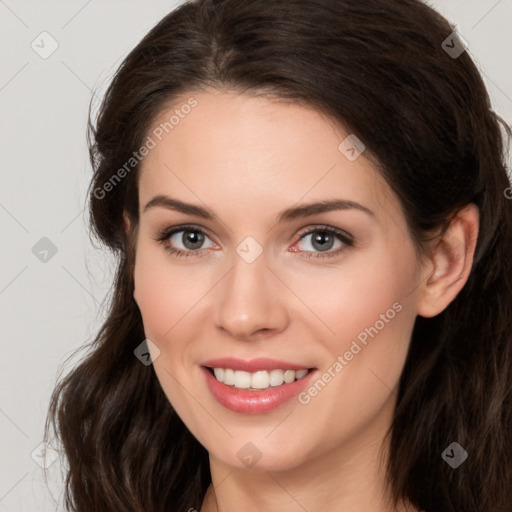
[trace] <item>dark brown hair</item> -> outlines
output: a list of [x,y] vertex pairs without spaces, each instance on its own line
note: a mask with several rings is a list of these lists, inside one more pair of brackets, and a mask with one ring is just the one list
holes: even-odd
[[[504,196],[508,186],[503,129],[511,136],[510,129],[492,109],[488,93],[468,50],[454,57],[442,45],[456,28],[420,0],[199,0],[182,4],[158,23],[127,56],[118,69],[104,97],[94,126],[89,117],[88,141],[94,174],[88,194],[92,232],[118,257],[118,266],[106,319],[82,361],[55,386],[44,435],[52,425],[60,439],[69,465],[65,497],[67,507],[74,511],[158,512],[199,509],[210,480],[208,453],[191,434],[165,397],[152,366],[142,365],[133,352],[145,338],[140,312],[133,299],[134,246],[123,230],[123,210],[137,226],[139,211],[137,182],[138,164],[107,192],[105,185],[143,143],[154,120],[176,98],[207,87],[304,103],[330,116],[356,135],[402,203],[412,240],[421,252],[432,230],[443,227],[462,206],[475,202],[480,211],[480,228],[472,271],[464,288],[443,312],[432,318],[417,317],[400,385],[395,415],[390,431],[389,480],[396,503],[404,498],[425,512],[503,512],[512,510],[512,202]],[[455,440],[469,453],[466,461],[455,470],[442,459],[441,454]]]

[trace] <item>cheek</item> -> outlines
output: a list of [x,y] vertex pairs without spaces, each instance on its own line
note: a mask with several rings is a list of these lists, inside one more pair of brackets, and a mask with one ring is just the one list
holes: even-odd
[[175,300],[175,296],[169,292],[171,286],[165,275],[162,275],[162,269],[160,265],[151,260],[149,252],[141,248],[137,255],[134,273],[134,281],[135,285],[134,298],[141,312],[146,333],[149,338],[154,337],[161,340],[163,334],[172,326],[171,312],[175,311],[173,300]]
[[348,350],[352,340],[361,334],[360,338],[363,342],[365,337],[370,337],[366,329],[375,334],[375,327],[379,332],[391,331],[390,327],[398,328],[396,324],[401,324],[404,316],[408,316],[406,324],[410,323],[409,315],[402,314],[412,308],[415,296],[412,292],[416,276],[414,254],[411,247],[403,247],[400,253],[392,247],[383,246],[379,249],[372,250],[363,255],[358,254],[330,273],[316,276],[315,280],[302,278],[297,290],[300,295],[322,321],[326,329],[326,337],[334,353],[342,349]]
[[[410,294],[411,284],[414,279],[414,260],[402,261],[400,265],[395,264],[395,255],[391,254],[386,258],[382,253],[377,260],[368,260],[362,265],[357,264],[325,281],[324,293],[318,295],[319,299],[316,303],[319,315],[332,332],[324,336],[322,343],[328,354],[323,360],[319,378],[327,384],[315,384],[306,391],[303,403],[310,399],[311,417],[315,417],[313,429],[317,435],[326,439],[325,443],[338,442],[341,437],[353,435],[369,422],[389,402],[402,374],[416,315],[414,304],[414,294]],[[343,426],[338,432],[332,431],[326,436],[323,425],[333,422]]]
[[190,314],[192,306],[197,303],[202,292],[190,279],[191,276],[178,265],[171,265],[163,249],[140,246],[138,250],[134,273],[135,287],[134,298],[140,310],[145,334],[159,349],[158,357],[153,357],[153,366],[163,391],[174,408],[186,415],[190,407],[178,383],[183,381],[184,377],[179,370],[186,367],[185,360],[187,356],[187,337],[185,333],[190,327]]
[[142,245],[138,250],[134,273],[135,288],[134,297],[142,316],[146,334],[151,340],[151,335],[157,340],[164,340],[168,336],[172,335],[171,331],[201,299],[208,292],[208,283],[197,278],[199,273],[191,270],[185,265],[180,265],[170,262],[170,256],[161,248],[153,248]]
[[362,415],[371,415],[386,400],[391,389],[395,387],[401,374],[407,353],[416,315],[415,294],[411,292],[416,275],[413,249],[402,245],[400,253],[392,248],[369,252],[364,258],[355,259],[341,271],[324,280],[323,293],[318,293],[315,303],[319,316],[332,332],[324,337],[323,344],[329,354],[323,371],[336,375],[335,383],[324,396],[325,402],[343,400],[351,410],[359,410]]

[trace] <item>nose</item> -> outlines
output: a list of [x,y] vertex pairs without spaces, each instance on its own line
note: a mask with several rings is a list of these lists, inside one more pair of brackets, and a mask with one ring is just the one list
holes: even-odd
[[284,330],[288,324],[289,318],[286,305],[287,295],[287,288],[276,275],[276,271],[267,267],[268,263],[264,251],[257,259],[249,263],[235,253],[233,259],[233,266],[216,288],[215,303],[215,314],[216,326],[225,333],[238,340],[247,341],[269,337]]

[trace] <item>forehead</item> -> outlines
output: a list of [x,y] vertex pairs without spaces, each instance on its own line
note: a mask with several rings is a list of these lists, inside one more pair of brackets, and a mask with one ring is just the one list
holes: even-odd
[[342,198],[360,203],[375,211],[384,208],[389,211],[399,209],[398,201],[387,184],[363,153],[353,161],[347,157],[345,141],[350,134],[340,125],[310,107],[259,97],[209,90],[188,93],[175,100],[153,122],[149,134],[155,145],[143,159],[139,181],[140,203],[144,204],[157,194],[167,194],[197,203],[199,199],[206,201],[211,209],[246,208],[247,212],[271,209],[269,215],[289,204],[320,199]]

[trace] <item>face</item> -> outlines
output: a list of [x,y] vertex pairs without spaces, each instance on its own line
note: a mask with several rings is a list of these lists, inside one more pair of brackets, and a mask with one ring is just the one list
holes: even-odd
[[[151,341],[154,370],[169,401],[192,433],[216,459],[232,467],[247,468],[247,455],[259,458],[258,467],[267,470],[290,469],[352,443],[364,443],[374,431],[382,432],[390,418],[416,315],[416,290],[421,273],[399,200],[364,155],[349,150],[348,133],[311,108],[226,92],[204,91],[185,96],[156,120],[150,134],[155,144],[143,160],[139,182],[140,223],[137,234],[134,296],[142,315],[146,337]],[[204,366],[209,360],[232,357],[244,363],[261,357],[273,360],[275,368],[312,368],[302,379],[278,385],[281,374],[267,361],[252,368],[252,375],[236,374],[237,386],[266,386],[266,375],[278,379],[265,390],[240,390],[218,382]],[[210,215],[179,211],[172,202],[152,201],[158,195],[200,207]],[[336,210],[295,210],[294,214],[282,215],[285,210],[336,200],[342,201]],[[160,127],[179,109],[179,121],[166,134]],[[193,108],[179,108],[192,96],[197,102]],[[238,362],[229,361],[217,365],[235,370]],[[289,370],[281,376],[291,380],[294,375]]]

